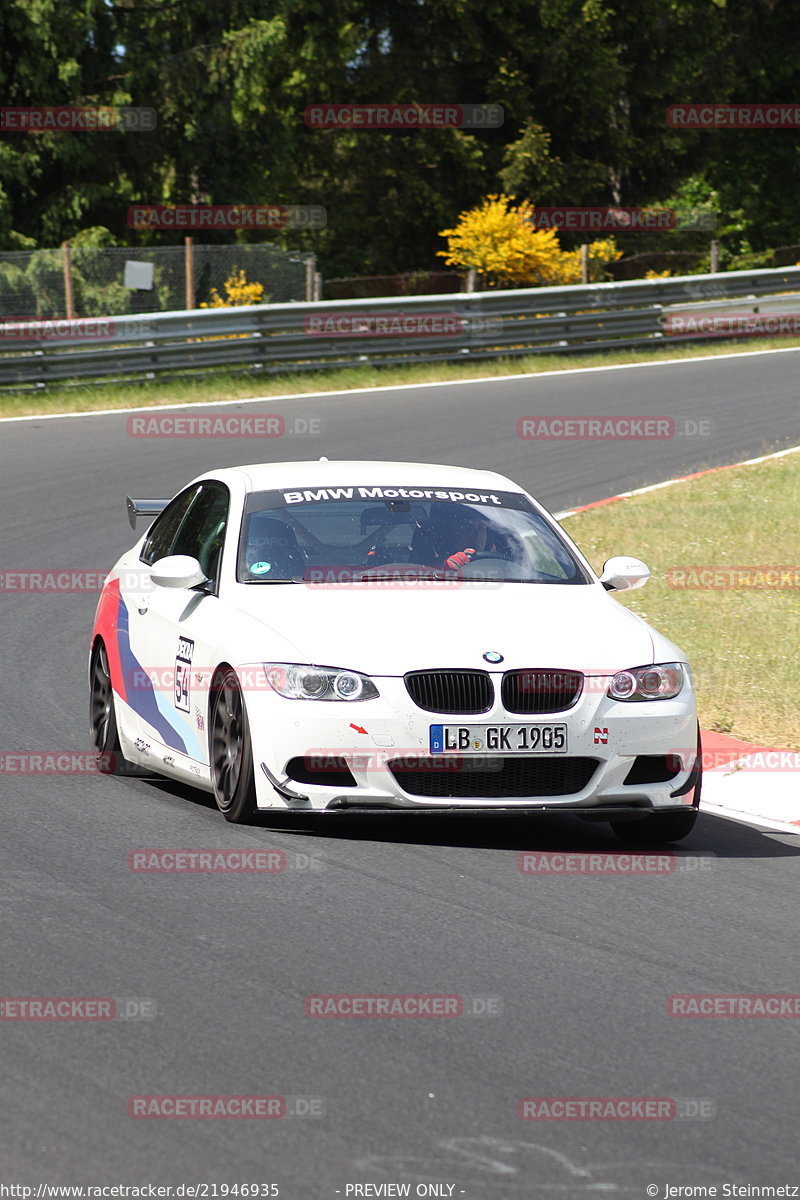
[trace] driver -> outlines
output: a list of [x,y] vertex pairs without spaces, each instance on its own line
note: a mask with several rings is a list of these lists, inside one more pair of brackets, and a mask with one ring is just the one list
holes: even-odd
[[457,503],[437,502],[431,505],[429,517],[423,529],[423,553],[433,564],[442,566],[446,569],[456,570],[464,566],[486,548],[488,529],[485,517],[471,508]]

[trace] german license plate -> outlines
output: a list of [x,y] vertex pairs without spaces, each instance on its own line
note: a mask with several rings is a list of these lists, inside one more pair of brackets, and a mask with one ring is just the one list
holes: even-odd
[[563,723],[533,724],[512,724],[494,725],[450,724],[430,725],[430,754],[458,753],[537,754],[567,754],[567,726]]

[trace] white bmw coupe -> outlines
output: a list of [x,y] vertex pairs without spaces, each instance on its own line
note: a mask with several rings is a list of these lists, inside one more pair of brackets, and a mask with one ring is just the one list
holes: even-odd
[[683,838],[695,824],[702,778],[693,679],[683,651],[607,594],[643,585],[650,573],[637,559],[611,558],[599,578],[553,517],[521,487],[493,472],[427,464],[322,460],[225,468],[199,477],[170,500],[128,499],[129,518],[154,517],[146,534],[118,561],[105,583],[96,614],[90,652],[91,732],[100,771],[119,774],[157,773],[211,792],[228,821],[246,822],[265,810],[338,813],[405,811],[447,814],[565,812],[608,823],[623,840],[655,843]]

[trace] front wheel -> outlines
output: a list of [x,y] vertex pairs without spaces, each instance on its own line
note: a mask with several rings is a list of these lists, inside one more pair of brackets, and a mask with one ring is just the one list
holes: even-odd
[[229,667],[222,667],[216,673],[212,687],[213,693],[209,734],[211,777],[215,799],[218,807],[228,821],[235,823],[246,823],[254,818],[257,810],[251,741],[246,711],[240,685],[235,672]]
[[122,754],[115,714],[113,692],[107,653],[104,643],[99,641],[91,658],[90,685],[90,719],[92,746],[97,762],[98,771],[102,774],[124,776],[139,776],[149,774],[125,758]]
[[681,811],[662,813],[657,812],[642,819],[630,821],[611,822],[611,828],[620,840],[628,844],[642,844],[653,845],[680,840],[687,836],[693,829],[697,819],[702,787],[703,769],[703,758],[700,726],[698,721],[696,759],[690,776],[682,791],[692,791],[692,807]]
[[688,808],[684,811],[661,813],[654,813],[642,819],[627,821],[611,822],[611,828],[620,840],[627,844],[636,844],[653,845],[681,840],[691,833],[697,820],[698,813],[696,808]]

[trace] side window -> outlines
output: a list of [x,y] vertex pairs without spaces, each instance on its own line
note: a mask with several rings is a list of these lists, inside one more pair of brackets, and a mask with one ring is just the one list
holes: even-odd
[[228,489],[220,483],[209,481],[201,484],[175,539],[171,550],[172,554],[188,555],[197,558],[206,576],[214,582],[218,578],[220,558],[225,536],[229,503]]
[[178,530],[199,490],[199,486],[195,484],[186,489],[171,501],[155,521],[144,543],[139,560],[149,566],[169,555]]

